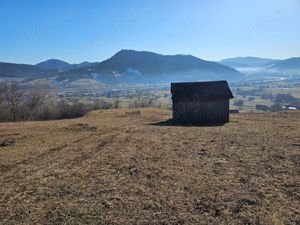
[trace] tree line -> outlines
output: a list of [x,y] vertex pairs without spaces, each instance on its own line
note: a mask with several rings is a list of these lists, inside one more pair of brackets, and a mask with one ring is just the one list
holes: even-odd
[[0,122],[9,121],[13,122],[18,121],[43,120],[61,119],[70,118],[74,118],[82,116],[92,109],[91,105],[87,105],[80,103],[68,104],[64,102],[55,103],[50,101],[46,99],[46,93],[43,86],[38,84],[33,86],[32,90],[26,90],[20,87],[19,82],[15,81],[9,81],[5,82],[0,82]]
[[[6,82],[0,82],[0,122],[32,121],[37,120],[51,120],[75,118],[83,116],[92,110],[101,109],[112,109],[121,108],[121,101],[119,96],[112,96],[111,101],[109,102],[99,99],[93,101],[92,103],[86,104],[70,101],[66,102],[62,100],[58,102],[53,102],[51,96],[48,96],[46,92],[46,87],[39,83],[34,84],[30,89],[26,89],[21,86],[19,82],[15,81],[8,81]],[[156,107],[154,100],[139,95],[129,105],[130,108],[150,107]]]

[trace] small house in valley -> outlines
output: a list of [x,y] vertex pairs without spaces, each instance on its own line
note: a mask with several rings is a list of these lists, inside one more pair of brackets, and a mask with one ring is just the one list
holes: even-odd
[[173,120],[177,122],[184,123],[202,123],[219,124],[223,124],[229,122],[229,101],[233,96],[231,91],[228,85],[227,81],[212,81],[208,82],[193,82],[175,83],[171,83],[172,104],[173,114]]

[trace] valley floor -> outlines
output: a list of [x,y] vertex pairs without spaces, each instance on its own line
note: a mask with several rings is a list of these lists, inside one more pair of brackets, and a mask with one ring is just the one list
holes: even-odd
[[15,224],[300,224],[300,177],[300,112],[239,114],[231,116],[231,122],[223,126],[205,127],[172,126],[167,123],[158,123],[168,120],[171,116],[170,111],[155,109],[141,109],[141,115],[128,115],[129,109],[95,111],[82,118],[69,120],[38,122],[0,123],[0,224],[10,225]]

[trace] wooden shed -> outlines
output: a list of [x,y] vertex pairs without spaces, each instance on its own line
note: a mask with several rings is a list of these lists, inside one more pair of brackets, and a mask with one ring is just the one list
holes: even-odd
[[211,81],[209,82],[195,82],[175,83],[171,83],[172,102],[173,114],[173,118],[176,122],[187,123],[202,123],[223,124],[229,122],[229,101],[233,96],[231,91],[228,85],[227,81]]

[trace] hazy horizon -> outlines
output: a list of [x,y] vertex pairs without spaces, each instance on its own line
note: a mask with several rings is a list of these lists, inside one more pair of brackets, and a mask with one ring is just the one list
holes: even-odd
[[25,2],[2,0],[0,4],[0,24],[2,31],[0,38],[0,61],[5,62],[31,64],[35,64],[48,59],[59,59],[71,63],[79,63],[84,61],[97,62],[107,59],[117,52],[122,49],[131,49],[141,51],[150,51],[165,55],[184,54],[193,55],[202,59],[212,61],[218,61],[226,58],[250,56],[277,59],[283,59],[300,56],[300,0],[288,0],[244,1],[228,0],[208,2],[204,1],[191,1],[187,2],[167,0],[163,1],[141,2],[136,0],[107,2],[108,1],[38,1],[30,0]]
[[[0,61],[0,62],[9,63],[27,64],[32,65],[36,65],[36,64],[50,60],[60,60],[66,62],[70,64],[78,64],[86,62],[95,63],[101,62],[111,57],[115,54],[118,52],[116,52],[107,58],[102,59],[97,61],[92,61],[86,60],[75,62],[68,61],[58,57],[54,58],[46,58],[40,61],[35,62],[31,63],[18,62],[6,61]],[[246,55],[247,56],[234,56],[217,60],[211,60],[204,58],[200,56],[192,55],[194,56],[201,59],[208,61],[219,62],[224,59],[239,58],[255,57],[265,59],[280,60],[284,60],[289,58],[277,58],[262,57]],[[124,50],[128,50],[141,51],[152,52],[150,51],[144,50],[128,49],[121,49],[118,51]],[[172,54],[175,55],[191,55],[193,54],[178,53],[176,54]],[[173,55],[171,54],[164,54],[157,52],[153,52],[155,53],[165,55]],[[298,56],[294,56],[288,57],[291,58],[296,57],[300,57],[300,55]]]

